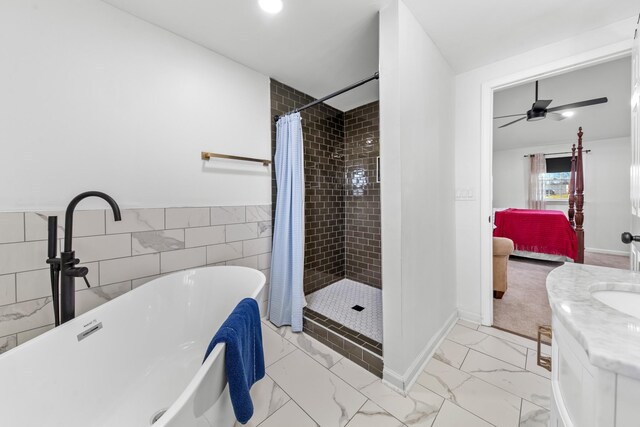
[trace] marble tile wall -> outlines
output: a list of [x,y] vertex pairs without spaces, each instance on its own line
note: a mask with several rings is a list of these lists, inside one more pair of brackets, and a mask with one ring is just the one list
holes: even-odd
[[[88,279],[93,288],[87,289],[82,280],[76,281],[76,313],[80,314],[166,273],[208,265],[242,265],[261,270],[268,278],[271,258],[271,205],[182,208],[130,209],[122,211],[122,221],[114,222],[110,210],[75,211],[73,248],[82,265],[89,268]],[[45,262],[47,255],[47,216],[58,215],[58,238],[64,235],[64,217],[62,212],[0,212],[0,354],[54,327],[48,266]]]

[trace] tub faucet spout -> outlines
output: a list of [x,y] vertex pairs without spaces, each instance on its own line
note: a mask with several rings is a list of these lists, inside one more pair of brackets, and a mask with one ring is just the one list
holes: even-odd
[[112,197],[104,193],[96,191],[91,191],[78,194],[69,204],[66,210],[65,219],[64,251],[68,252],[72,250],[72,243],[73,217],[74,211],[78,203],[82,200],[89,197],[99,197],[106,201],[111,207],[113,212],[114,220],[119,222],[121,219],[121,213],[118,205]]
[[[76,267],[80,260],[75,257],[75,253],[72,248],[73,222],[73,216],[75,208],[80,201],[88,197],[100,197],[111,206],[115,222],[121,220],[120,208],[113,198],[104,193],[96,191],[88,191],[80,194],[71,200],[66,210],[65,221],[64,251],[60,253],[60,258],[56,258],[56,243],[57,235],[56,230],[57,222],[49,218],[49,257],[47,261],[51,269],[52,293],[56,326],[75,317],[75,279],[82,277],[89,288],[90,286],[87,276],[89,271],[87,267]],[[57,282],[60,277],[60,283]]]

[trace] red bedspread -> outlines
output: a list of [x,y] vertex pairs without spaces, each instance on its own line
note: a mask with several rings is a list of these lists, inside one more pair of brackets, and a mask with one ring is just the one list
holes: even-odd
[[525,251],[540,253],[566,256],[573,260],[577,258],[577,237],[566,216],[561,211],[549,210],[508,209],[495,212],[495,222],[494,237],[505,237],[511,239],[514,243],[515,249]]

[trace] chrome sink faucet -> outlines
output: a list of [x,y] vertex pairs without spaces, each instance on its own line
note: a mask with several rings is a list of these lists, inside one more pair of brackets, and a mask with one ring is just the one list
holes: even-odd
[[80,277],[84,279],[86,286],[91,287],[86,277],[89,271],[87,267],[76,267],[81,261],[75,257],[75,253],[72,248],[73,222],[73,216],[75,208],[80,201],[88,197],[99,197],[106,201],[112,208],[115,222],[121,220],[120,208],[113,198],[104,193],[96,191],[88,191],[80,194],[71,200],[66,210],[65,219],[64,249],[61,253],[60,258],[56,258],[57,248],[57,217],[53,216],[48,217],[48,258],[46,262],[50,265],[50,269],[55,325],[57,326],[75,317],[75,279]]

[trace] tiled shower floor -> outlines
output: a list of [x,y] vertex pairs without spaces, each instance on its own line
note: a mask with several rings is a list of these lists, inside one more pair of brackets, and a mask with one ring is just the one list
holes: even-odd
[[[343,279],[306,296],[308,308],[329,318],[380,343],[382,342],[382,303],[381,290],[349,279]],[[351,308],[357,305],[362,306],[364,310],[358,311]]]

